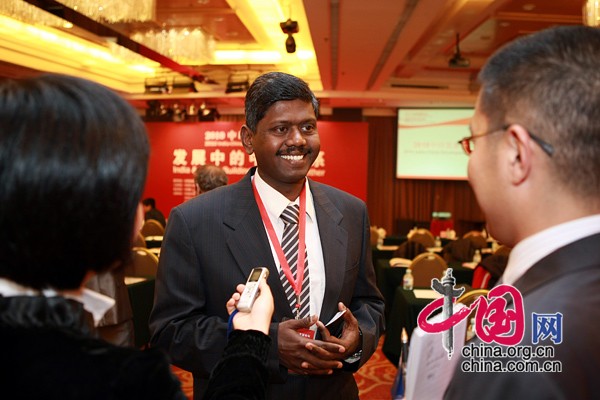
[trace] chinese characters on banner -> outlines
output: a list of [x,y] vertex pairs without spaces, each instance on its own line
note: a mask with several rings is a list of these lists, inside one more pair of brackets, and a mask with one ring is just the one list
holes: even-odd
[[[243,148],[239,135],[240,122],[175,123],[168,122],[146,123],[151,145],[150,167],[144,197],[155,197],[159,209],[166,213],[173,207],[196,196],[193,173],[198,167],[206,164],[219,166],[227,173],[230,184],[240,180],[256,162],[253,155],[248,155]],[[321,140],[321,150],[308,175],[315,180],[332,185],[350,193],[366,201],[367,160],[368,148],[368,123],[351,123],[319,122],[318,127]]]

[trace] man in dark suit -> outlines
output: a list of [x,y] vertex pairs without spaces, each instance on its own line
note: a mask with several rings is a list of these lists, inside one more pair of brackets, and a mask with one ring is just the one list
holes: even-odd
[[[246,95],[246,123],[241,130],[241,139],[247,154],[255,156],[257,165],[240,182],[212,190],[173,209],[162,246],[154,307],[151,317],[152,345],[166,349],[175,364],[194,373],[194,398],[201,398],[209,373],[221,355],[226,342],[227,314],[222,305],[240,280],[244,280],[253,267],[266,266],[270,271],[268,282],[272,289],[275,306],[270,332],[272,344],[268,362],[270,381],[267,397],[273,399],[358,399],[358,391],[352,373],[365,363],[375,350],[384,325],[383,318],[384,303],[376,286],[370,247],[369,219],[364,202],[335,188],[306,179],[306,175],[319,153],[320,143],[317,129],[318,101],[306,83],[288,74],[268,73],[257,78]],[[299,207],[299,234],[283,236],[287,221],[279,214],[292,205]],[[340,325],[329,332],[322,324],[344,309]],[[286,245],[290,236],[297,238],[288,250]],[[290,251],[297,258],[287,259]],[[305,311],[311,316],[301,318]]]
[[[486,216],[490,233],[501,242],[513,248],[501,281],[518,289],[523,297],[525,331],[522,341],[511,349],[522,353],[509,352],[510,347],[498,346],[505,354],[479,357],[463,353],[445,397],[449,399],[586,399],[599,398],[600,344],[595,326],[600,316],[600,29],[580,26],[554,28],[519,39],[501,50],[490,59],[480,73],[481,88],[471,126],[472,136],[461,141],[470,158],[468,166],[469,180]],[[499,372],[471,372],[484,365],[476,361],[498,361]],[[507,372],[514,368],[526,368],[528,372]],[[526,353],[529,348],[536,356],[530,358]]]

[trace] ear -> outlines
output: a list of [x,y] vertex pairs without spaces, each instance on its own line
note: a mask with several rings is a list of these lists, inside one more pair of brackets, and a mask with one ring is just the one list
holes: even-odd
[[509,150],[508,155],[510,179],[513,184],[518,185],[524,182],[529,177],[532,166],[532,150],[533,142],[530,137],[528,131],[522,126],[517,124],[509,125],[507,140],[508,140]]
[[242,144],[248,155],[249,154],[253,154],[254,150],[253,149],[252,140],[253,136],[252,131],[246,126],[248,125],[243,125],[240,132],[240,136],[241,138]]

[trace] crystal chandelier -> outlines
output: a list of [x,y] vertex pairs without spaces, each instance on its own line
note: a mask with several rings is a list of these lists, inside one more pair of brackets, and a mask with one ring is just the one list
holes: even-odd
[[100,0],[96,1],[80,0],[56,0],[59,2],[88,17],[97,21],[105,21],[111,23],[141,21],[139,22],[153,20],[155,16],[155,0]]
[[153,30],[135,33],[130,37],[133,40],[143,44],[161,54],[185,65],[200,65],[210,63],[213,59],[216,43],[213,37],[207,34],[198,28],[192,29],[185,28],[181,29],[176,29],[164,29],[159,31]]

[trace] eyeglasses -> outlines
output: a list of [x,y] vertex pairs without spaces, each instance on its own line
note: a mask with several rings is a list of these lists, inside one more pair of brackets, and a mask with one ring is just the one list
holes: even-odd
[[[484,137],[498,132],[502,132],[507,130],[511,126],[507,124],[502,126],[502,128],[489,131],[479,135],[473,135],[461,139],[458,142],[462,147],[466,155],[470,155],[474,149],[474,145],[473,141],[478,138]],[[551,157],[554,152],[554,147],[529,131],[528,132],[529,136],[536,142],[547,155]]]

